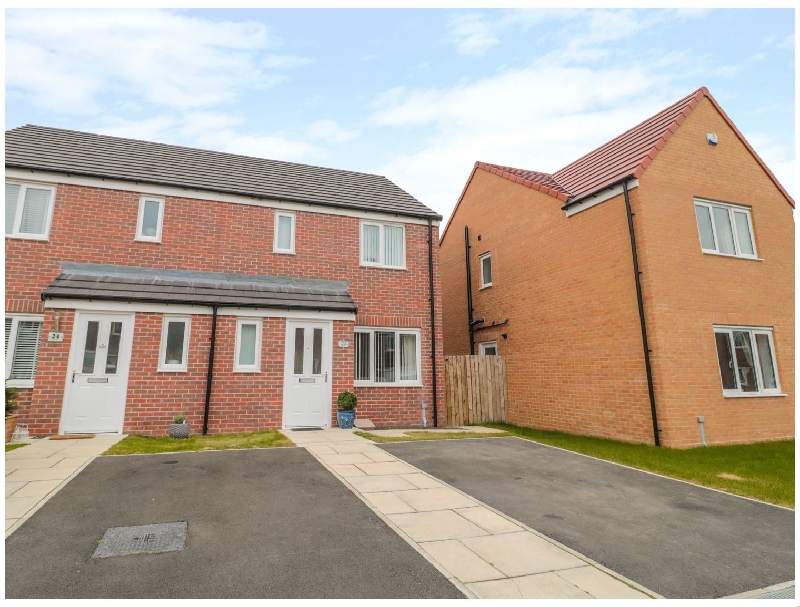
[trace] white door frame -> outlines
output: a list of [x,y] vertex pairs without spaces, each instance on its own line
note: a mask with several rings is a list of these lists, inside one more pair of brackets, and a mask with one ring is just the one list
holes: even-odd
[[[333,373],[332,369],[333,363],[333,338],[334,322],[331,320],[322,320],[318,318],[308,317],[310,318],[287,318],[285,325],[285,348],[282,384],[282,428],[287,428],[286,421],[286,382],[288,362],[294,354],[289,352],[289,328],[292,323],[308,323],[323,324],[327,326],[328,332],[327,346],[328,350],[327,362],[323,370],[328,375],[329,379],[327,383],[327,404],[328,414],[322,427],[327,428],[331,427]],[[326,347],[325,342],[322,347]]]
[[122,434],[124,425],[125,414],[127,403],[127,390],[130,371],[135,319],[135,313],[128,313],[116,311],[93,311],[75,310],[71,335],[71,341],[62,402],[62,411],[59,426],[59,434],[63,434],[67,418],[70,389],[72,385],[72,371],[77,351],[80,347],[76,338],[82,315],[103,315],[126,316],[130,317],[129,330],[129,338],[126,345],[124,340],[119,354],[121,359],[127,360],[124,373],[119,374],[125,389],[125,399],[122,406],[119,430],[115,433],[109,434]]

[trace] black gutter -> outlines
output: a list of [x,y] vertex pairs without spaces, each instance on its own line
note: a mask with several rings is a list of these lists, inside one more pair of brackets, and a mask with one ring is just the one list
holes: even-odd
[[471,272],[470,255],[469,230],[468,226],[465,226],[465,248],[466,270],[467,295],[468,317],[469,340],[470,348],[470,355],[474,355],[475,346],[474,339],[474,333],[473,328],[475,324],[473,320],[473,307],[471,285]]
[[431,321],[430,323],[431,335],[432,380],[433,400],[433,423],[434,427],[438,427],[437,396],[437,375],[436,352],[435,319],[434,275],[433,256],[433,243],[432,220],[429,218],[428,223],[429,252],[428,250],[429,276],[430,312]]
[[641,273],[639,269],[633,220],[633,214],[631,208],[627,184],[627,180],[622,182],[624,195],[631,246],[636,287],[645,363],[653,427],[655,446],[660,446],[660,442],[653,382],[650,358],[650,350],[648,344],[644,307],[640,277]]
[[203,423],[203,429],[202,434],[207,436],[208,430],[208,424],[210,403],[213,375],[213,368],[215,348],[217,317],[218,310],[217,306],[213,306],[212,315],[212,324],[209,356],[208,361],[207,381],[205,397],[205,405]]

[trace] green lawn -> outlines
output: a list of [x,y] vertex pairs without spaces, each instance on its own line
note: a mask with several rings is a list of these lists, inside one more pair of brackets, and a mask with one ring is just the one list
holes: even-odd
[[440,432],[420,431],[406,431],[404,436],[400,437],[388,436],[383,436],[361,431],[356,431],[353,433],[378,443],[403,442],[425,440],[440,440],[470,438],[483,438],[503,436],[507,436],[507,432],[487,433],[472,432],[466,431]]
[[167,437],[158,437],[135,435],[130,435],[107,450],[103,455],[123,455],[210,450],[261,448],[294,446],[293,442],[276,430],[264,430],[252,433],[221,434],[207,435],[193,435],[185,439],[175,439]]
[[750,444],[703,447],[688,449],[673,449],[534,429],[499,423],[482,424],[520,437],[648,471],[784,506],[794,508],[795,474],[795,440],[784,440]]
[[29,443],[16,443],[14,444],[6,444],[5,447],[5,451],[8,452],[25,446]]

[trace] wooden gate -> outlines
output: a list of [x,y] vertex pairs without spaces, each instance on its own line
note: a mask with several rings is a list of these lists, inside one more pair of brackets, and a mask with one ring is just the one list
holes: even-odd
[[500,422],[507,422],[507,395],[505,358],[501,356],[473,355],[445,356],[445,384],[446,422],[448,426],[455,426],[493,421]]

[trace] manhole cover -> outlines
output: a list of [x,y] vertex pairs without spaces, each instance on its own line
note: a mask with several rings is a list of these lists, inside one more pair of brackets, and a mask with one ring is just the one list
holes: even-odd
[[92,558],[104,558],[134,554],[160,553],[183,550],[185,546],[187,527],[187,522],[168,523],[138,526],[109,528],[105,533],[94,552]]

